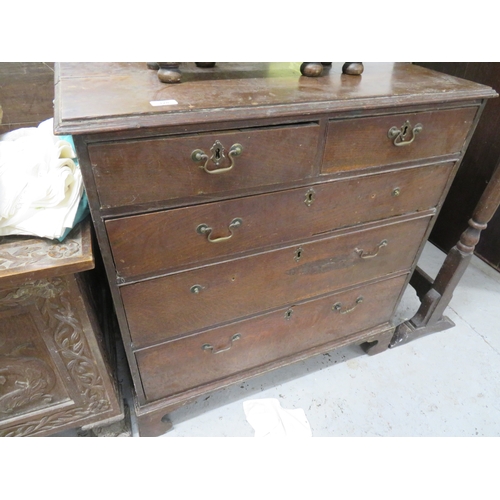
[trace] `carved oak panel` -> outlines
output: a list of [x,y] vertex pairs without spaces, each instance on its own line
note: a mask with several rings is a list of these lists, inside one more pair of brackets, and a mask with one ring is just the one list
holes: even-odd
[[100,421],[121,416],[115,388],[96,339],[83,292],[74,274],[50,279],[30,280],[18,287],[0,290],[0,436],[48,435],[67,428],[80,426],[91,421]]

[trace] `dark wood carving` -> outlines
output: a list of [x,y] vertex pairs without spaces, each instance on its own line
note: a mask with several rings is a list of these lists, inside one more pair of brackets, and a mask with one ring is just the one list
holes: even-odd
[[18,346],[13,350],[5,354],[0,354],[0,384],[1,388],[0,397],[0,413],[7,415],[13,414],[17,410],[40,400],[45,404],[51,403],[53,398],[50,393],[55,384],[56,378],[55,373],[45,361],[35,357],[29,356],[29,352],[35,349],[32,343]]
[[[69,278],[63,277],[28,282],[20,288],[0,294],[0,308],[35,308],[43,322],[44,332],[49,332],[61,361],[82,402],[78,408],[71,407],[57,412],[53,415],[31,420],[13,429],[0,430],[0,436],[19,436],[55,430],[60,424],[83,418],[93,414],[105,412],[111,409],[111,402],[103,383],[102,377],[97,368],[84,333],[82,324],[72,305],[70,285],[74,287],[76,283],[71,284]],[[35,401],[51,402],[51,390],[55,384],[55,373],[44,361],[25,354],[29,349],[29,345],[24,345],[0,357],[0,385],[0,414],[9,415]]]
[[28,267],[33,264],[42,265],[45,263],[54,263],[54,260],[71,257],[80,257],[82,254],[82,250],[79,237],[66,239],[63,245],[57,244],[47,246],[43,241],[39,241],[32,239],[27,239],[25,244],[17,237],[3,237],[0,249],[0,270],[11,270]]
[[117,388],[107,365],[103,358],[105,350],[100,339],[100,327],[89,299],[86,274],[72,272],[93,268],[93,258],[90,249],[90,225],[88,221],[76,227],[63,243],[27,237],[5,237],[0,239],[0,436],[17,436],[48,435],[67,428],[89,425],[121,419],[123,414],[117,396]]

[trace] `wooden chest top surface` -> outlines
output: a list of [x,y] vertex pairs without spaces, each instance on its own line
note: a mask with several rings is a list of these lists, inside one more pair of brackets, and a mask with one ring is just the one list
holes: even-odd
[[62,134],[81,134],[160,126],[191,124],[232,120],[274,118],[341,111],[359,110],[496,97],[496,92],[489,87],[439,73],[408,63],[367,63],[363,74],[359,77],[342,74],[341,63],[334,63],[320,78],[303,77],[299,72],[300,63],[220,63],[213,69],[198,68],[192,63],[183,64],[183,81],[179,84],[165,84],[159,81],[155,71],[149,70],[145,63],[56,63],[55,116],[55,132]]

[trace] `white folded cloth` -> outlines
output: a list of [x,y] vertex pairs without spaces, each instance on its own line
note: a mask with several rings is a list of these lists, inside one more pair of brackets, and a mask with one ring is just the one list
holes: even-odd
[[53,119],[42,122],[38,127],[21,128],[0,136],[0,235],[16,234],[31,235],[53,239],[62,237],[67,228],[72,227],[83,192],[83,181],[72,145],[67,141],[53,135]]
[[270,398],[255,400],[248,400],[243,402],[243,407],[247,420],[255,431],[255,437],[312,437],[312,432],[310,426],[303,409],[283,409],[277,399]]

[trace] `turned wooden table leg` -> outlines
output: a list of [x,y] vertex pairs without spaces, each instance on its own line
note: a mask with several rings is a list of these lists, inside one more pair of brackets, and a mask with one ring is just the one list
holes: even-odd
[[[459,241],[449,252],[436,278],[426,293],[422,295],[420,308],[412,318],[398,326],[390,343],[390,347],[404,344],[416,338],[452,327],[454,323],[443,315],[444,311],[450,302],[455,288],[462,277],[472,257],[474,249],[480,238],[481,231],[484,230],[500,204],[500,163],[499,163],[474,212],[472,217],[469,221],[469,226],[462,234]],[[423,273],[419,273],[419,280],[422,280]]]

